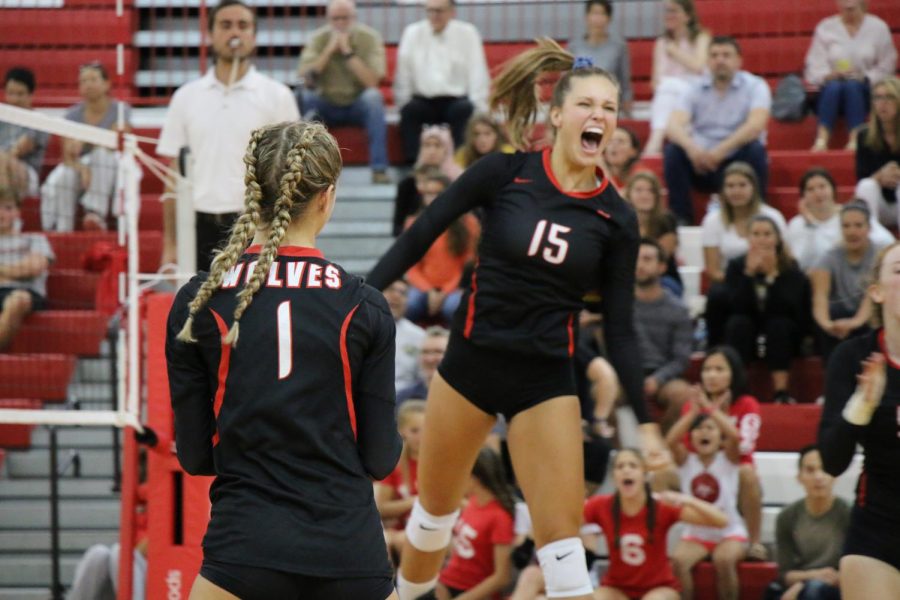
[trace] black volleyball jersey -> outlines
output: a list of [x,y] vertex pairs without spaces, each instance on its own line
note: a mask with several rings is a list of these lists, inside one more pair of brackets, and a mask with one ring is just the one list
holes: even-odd
[[892,531],[896,539],[900,540],[900,365],[888,361],[886,365],[887,378],[884,395],[868,426],[854,426],[843,418],[842,413],[846,403],[855,391],[857,383],[856,377],[862,370],[862,362],[873,352],[882,353],[887,359],[889,355],[883,341],[883,328],[874,332],[842,342],[835,350],[828,363],[826,378],[825,403],[820,424],[818,444],[825,470],[835,477],[847,469],[859,443],[864,451],[863,471],[857,484],[857,505],[877,516],[885,524],[885,532]]
[[599,289],[609,355],[641,423],[649,420],[643,401],[642,372],[633,321],[635,267],[640,235],[635,214],[601,172],[599,187],[587,193],[563,192],[550,167],[550,148],[542,152],[488,155],[471,166],[416,220],[372,270],[367,281],[381,290],[412,267],[456,217],[479,207],[483,215],[481,239],[471,285],[454,317],[453,329],[478,345],[534,356],[571,357],[575,348],[579,313],[586,292]]
[[233,348],[220,343],[232,324],[237,294],[251,275],[260,248],[252,246],[225,278],[222,286],[197,315],[192,329],[199,343],[182,343],[175,338],[188,316],[188,306],[208,274],[198,275],[180,290],[169,315],[166,349],[178,458],[189,473],[216,475],[210,491],[212,514],[203,544],[205,555],[219,561],[326,577],[389,576],[390,572],[379,515],[375,506],[371,478],[380,479],[391,473],[402,449],[394,415],[394,321],[382,294],[323,258],[317,249],[282,246],[265,282],[242,317],[238,342]]

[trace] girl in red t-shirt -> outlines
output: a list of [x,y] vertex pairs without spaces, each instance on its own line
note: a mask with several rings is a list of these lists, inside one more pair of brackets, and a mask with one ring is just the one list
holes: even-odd
[[515,496],[505,478],[500,457],[494,450],[486,447],[481,449],[472,472],[467,502],[454,528],[451,559],[440,573],[436,593],[437,600],[453,598],[499,598],[499,593],[509,584],[511,576],[511,555],[514,537]]
[[[738,352],[730,346],[718,346],[709,350],[701,365],[701,388],[713,407],[702,412],[717,410],[727,415],[739,433],[738,444],[740,455],[739,482],[739,506],[748,530],[750,546],[748,552],[748,560],[768,560],[766,548],[760,543],[762,518],[762,489],[760,480],[754,464],[753,457],[762,423],[758,399],[746,393],[748,385],[745,368]],[[681,415],[687,414],[691,407],[691,402],[686,402],[681,409]],[[693,451],[689,438],[685,435],[684,442],[689,451]]]
[[408,400],[401,405],[398,411],[398,429],[404,443],[400,458],[394,471],[385,479],[375,483],[375,501],[385,527],[385,536],[390,556],[399,557],[405,538],[404,527],[417,495],[417,463],[425,415],[425,400]]
[[585,504],[584,513],[585,522],[599,525],[607,541],[610,565],[595,595],[596,600],[678,600],[680,587],[666,553],[667,531],[678,521],[699,525],[721,527],[727,522],[726,515],[707,502],[680,493],[666,492],[655,495],[651,494],[645,464],[640,454],[635,449],[623,449],[618,452],[614,461],[613,478],[616,488],[615,494],[591,497]]

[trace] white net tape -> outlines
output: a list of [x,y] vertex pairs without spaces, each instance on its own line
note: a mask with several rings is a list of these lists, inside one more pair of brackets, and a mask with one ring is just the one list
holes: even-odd
[[[0,103],[0,133],[2,128],[40,132],[46,141],[50,134],[78,142],[83,145],[101,149],[112,159],[106,163],[107,173],[99,172],[85,160],[85,170],[91,170],[85,179],[93,183],[101,179],[110,185],[105,197],[106,209],[115,217],[114,226],[118,232],[118,243],[126,249],[128,260],[124,305],[119,311],[124,317],[116,349],[117,363],[117,404],[110,410],[80,410],[0,408],[0,423],[18,424],[89,425],[131,426],[141,430],[140,419],[141,365],[138,305],[142,281],[159,281],[158,274],[140,275],[139,270],[140,250],[138,224],[141,202],[140,193],[141,165],[153,176],[163,180],[169,190],[181,187],[179,175],[140,149],[138,142],[156,142],[130,134],[119,135],[116,131],[95,127]],[[5,391],[0,383],[0,398],[29,399],[28,392],[41,384],[23,385],[21,395],[8,382]],[[31,357],[40,366],[39,355],[22,353],[5,355],[11,361],[26,363]],[[82,178],[82,186],[70,194],[82,196],[78,201],[85,210],[89,208],[84,199],[89,191]],[[57,231],[72,231],[75,210],[73,202],[68,219],[69,230],[60,227]],[[40,203],[41,221],[44,228],[45,197],[42,192]],[[4,282],[0,277],[0,291]],[[48,187],[45,180],[41,188]],[[56,232],[57,243],[61,236]]]

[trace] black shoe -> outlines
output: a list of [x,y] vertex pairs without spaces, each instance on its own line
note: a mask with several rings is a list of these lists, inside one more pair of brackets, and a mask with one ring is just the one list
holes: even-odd
[[774,393],[773,401],[777,404],[794,405],[798,402],[793,398],[790,395],[786,390],[781,390]]

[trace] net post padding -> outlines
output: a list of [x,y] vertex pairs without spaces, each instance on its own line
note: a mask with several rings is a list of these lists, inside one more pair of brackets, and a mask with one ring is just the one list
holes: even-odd
[[[166,322],[173,298],[171,294],[155,294],[146,299],[147,364],[147,424],[158,436],[160,443],[148,456],[148,503],[147,507],[149,544],[148,551],[147,598],[186,598],[202,562],[201,542],[207,526],[210,513],[209,488],[214,478],[189,476],[182,470],[174,453],[174,422],[169,392],[165,355]],[[179,486],[181,491],[180,514],[176,514],[176,494]]]

